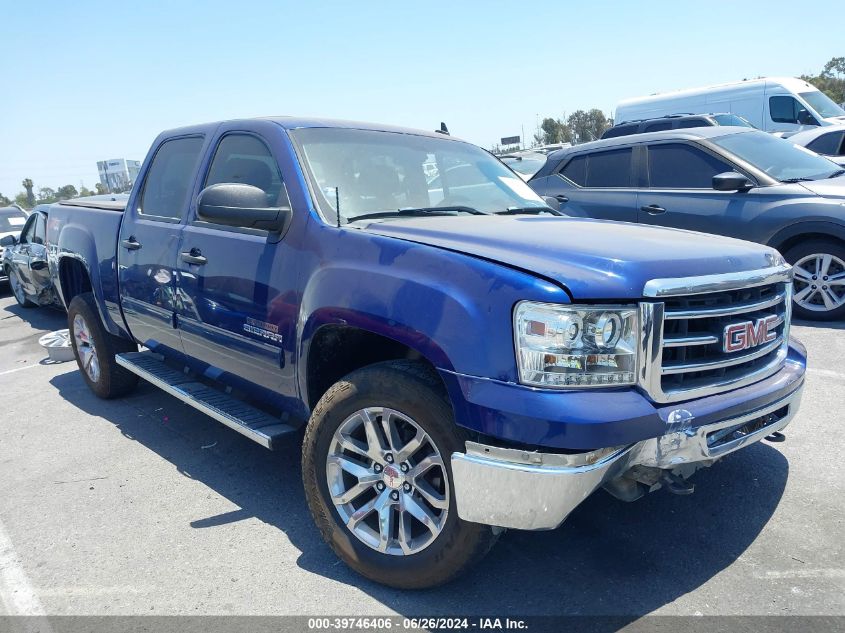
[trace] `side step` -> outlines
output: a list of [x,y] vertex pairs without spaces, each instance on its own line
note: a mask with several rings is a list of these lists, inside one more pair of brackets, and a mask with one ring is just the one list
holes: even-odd
[[173,369],[164,363],[159,355],[146,351],[117,354],[115,358],[118,364],[171,395],[249,438],[266,447],[272,449],[275,442],[282,437],[296,432],[295,428],[256,408],[242,402],[231,396],[197,381],[188,375]]

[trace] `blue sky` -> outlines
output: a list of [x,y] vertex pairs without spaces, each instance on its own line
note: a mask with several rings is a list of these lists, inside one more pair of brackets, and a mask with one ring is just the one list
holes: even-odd
[[803,11],[793,2],[574,2],[562,1],[508,2],[467,0],[406,2],[167,1],[0,1],[3,31],[0,64],[0,192],[13,198],[25,176],[34,179],[36,187],[83,183],[92,189],[97,179],[96,160],[113,158],[142,159],[156,134],[166,128],[216,119],[282,114],[326,116],[374,121],[432,129],[443,119],[454,134],[488,148],[502,136],[534,133],[537,116],[560,116],[580,108],[599,107],[609,113],[622,98],[762,75],[795,75],[817,72],[831,57],[843,55],[842,21]]

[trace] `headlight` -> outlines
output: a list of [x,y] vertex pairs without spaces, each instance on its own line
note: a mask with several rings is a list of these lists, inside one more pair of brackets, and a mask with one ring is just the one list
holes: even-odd
[[636,306],[581,307],[523,301],[517,305],[514,317],[515,343],[520,380],[523,384],[548,387],[571,387],[625,385],[633,384],[636,379],[638,327]]

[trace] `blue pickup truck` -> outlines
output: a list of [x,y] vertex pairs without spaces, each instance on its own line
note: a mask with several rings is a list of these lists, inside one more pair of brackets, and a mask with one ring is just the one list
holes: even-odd
[[628,502],[659,488],[688,495],[692,472],[758,440],[780,441],[799,405],[806,365],[805,349],[790,336],[791,269],[775,250],[754,243],[678,230],[561,216],[495,157],[469,143],[438,133],[328,120],[270,118],[213,123],[164,132],[154,142],[128,202],[78,202],[52,206],[47,238],[55,285],[66,307],[76,357],[84,380],[100,398],[126,395],[140,377],[266,447],[301,440],[303,478],[308,505],[318,528],[339,557],[363,575],[394,587],[419,588],[447,582],[484,555],[504,529],[552,530],[599,487]]

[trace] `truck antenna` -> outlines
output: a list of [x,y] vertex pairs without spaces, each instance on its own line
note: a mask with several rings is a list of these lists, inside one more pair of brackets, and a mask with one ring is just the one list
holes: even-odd
[[341,226],[340,202],[339,193],[339,187],[336,186],[335,189],[336,206],[337,222],[337,227],[340,228]]

